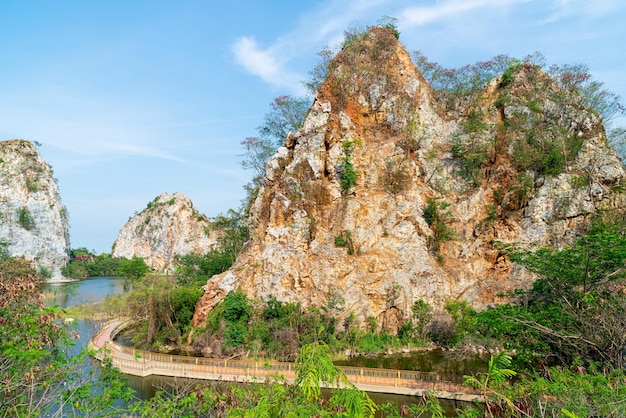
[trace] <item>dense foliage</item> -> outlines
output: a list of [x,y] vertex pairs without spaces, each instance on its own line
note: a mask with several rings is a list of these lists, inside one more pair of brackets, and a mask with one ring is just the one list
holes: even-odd
[[242,292],[232,292],[208,315],[206,328],[195,332],[194,347],[198,350],[210,346],[213,355],[232,355],[236,353],[249,352],[252,356],[285,360],[292,360],[298,355],[300,347],[318,341],[325,342],[335,354],[347,350],[357,353],[370,353],[408,344],[415,346],[423,345],[426,335],[426,325],[431,317],[432,307],[421,300],[415,303],[413,317],[406,321],[400,331],[391,333],[380,329],[375,317],[369,318],[368,330],[360,329],[352,313],[345,315],[343,306],[344,302],[340,295],[332,292],[328,295],[326,303],[320,308],[309,307],[305,309],[299,303],[283,302],[270,295],[267,301],[250,300]]
[[112,257],[107,253],[102,253],[99,255],[95,255],[85,248],[71,249],[70,256],[70,263],[63,268],[62,272],[65,277],[76,279],[82,279],[86,277],[101,276],[118,276],[121,259]]
[[85,352],[77,355],[69,352],[76,332],[66,328],[58,321],[59,311],[43,307],[40,300],[41,284],[31,264],[23,259],[10,257],[4,251],[0,256],[0,377],[0,416],[95,416],[113,412],[116,399],[130,400],[130,393],[119,373],[106,362],[98,374],[94,369],[88,373],[83,364],[89,360]]

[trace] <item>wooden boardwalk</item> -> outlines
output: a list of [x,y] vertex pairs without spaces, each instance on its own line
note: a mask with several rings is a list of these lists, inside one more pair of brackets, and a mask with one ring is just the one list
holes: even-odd
[[[289,382],[293,382],[296,376],[293,363],[285,362],[245,360],[229,360],[162,354],[120,345],[112,340],[125,321],[117,320],[106,323],[91,339],[90,345],[98,351],[96,357],[101,361],[105,356],[111,358],[112,364],[124,373],[142,377],[153,375],[223,381],[246,382],[264,382],[266,379],[281,375]],[[363,391],[417,396],[421,396],[430,391],[436,391],[438,397],[448,399],[472,402],[481,399],[477,392],[461,384],[457,376],[415,371],[339,366],[351,383]]]

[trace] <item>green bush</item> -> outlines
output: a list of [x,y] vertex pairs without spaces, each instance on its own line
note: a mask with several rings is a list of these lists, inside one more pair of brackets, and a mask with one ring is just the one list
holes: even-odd
[[520,69],[521,64],[517,59],[513,59],[510,66],[506,68],[501,77],[500,83],[500,87],[503,88],[510,86],[515,80],[515,73]]
[[454,231],[450,228],[453,218],[452,213],[446,209],[451,205],[445,202],[438,202],[434,199],[430,198],[426,201],[426,205],[423,209],[422,214],[427,223],[431,228],[433,235],[429,237],[429,248],[436,253],[438,253],[442,242],[450,241],[455,239]]
[[35,228],[35,221],[29,211],[26,207],[23,207],[19,209],[18,216],[18,222],[23,228],[27,230],[31,230]]
[[173,314],[175,318],[175,322],[182,334],[189,325],[193,316],[197,302],[202,294],[202,289],[198,288],[182,287],[173,287],[170,293],[170,298]]
[[31,192],[37,192],[38,190],[38,184],[36,181],[36,180],[30,178],[26,178],[26,186],[28,191]]
[[127,281],[126,286],[130,285],[131,283],[136,282],[143,278],[150,270],[148,266],[145,263],[143,258],[135,256],[131,259],[121,259],[119,264],[118,273],[120,277],[125,277]]
[[88,277],[88,270],[83,262],[72,262],[62,268],[62,273],[64,277],[75,279],[82,279]]
[[355,254],[355,249],[351,231],[349,230],[344,230],[339,235],[335,236],[334,242],[336,247],[347,248],[348,254],[353,255]]
[[459,343],[468,335],[473,333],[476,329],[476,316],[477,314],[473,307],[468,303],[464,301],[455,301],[451,300],[444,303],[444,308],[452,318],[454,326],[454,333],[448,344],[455,345]]
[[343,169],[340,173],[340,183],[343,193],[346,194],[350,191],[350,189],[356,185],[358,174],[351,160],[352,155],[356,147],[361,145],[361,141],[344,141],[342,144],[342,148],[344,156],[341,160],[343,164]]

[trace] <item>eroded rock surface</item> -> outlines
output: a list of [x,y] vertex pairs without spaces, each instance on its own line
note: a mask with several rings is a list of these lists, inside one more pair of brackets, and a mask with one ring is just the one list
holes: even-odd
[[9,141],[0,141],[0,242],[5,242],[10,255],[24,257],[35,262],[40,273],[53,279],[61,279],[61,268],[69,261],[69,228],[66,209],[61,200],[60,193],[51,169],[32,142],[25,140],[11,140]]
[[171,269],[175,256],[192,253],[203,254],[211,250],[216,245],[217,232],[213,230],[207,217],[196,211],[190,199],[181,193],[177,192],[173,194],[163,193],[150,202],[145,209],[131,218],[123,227],[113,245],[112,256],[117,257],[131,258],[135,256],[142,257],[148,266],[155,270],[161,271]]
[[[229,291],[240,289],[252,297],[266,298],[271,294],[280,300],[301,302],[305,306],[323,306],[332,294],[343,296],[345,314],[352,312],[361,320],[373,315],[384,328],[393,329],[410,314],[413,303],[420,298],[438,307],[450,299],[465,300],[479,308],[502,301],[500,295],[508,290],[529,285],[533,278],[526,270],[511,263],[501,249],[503,244],[567,245],[584,230],[595,211],[624,206],[618,186],[624,177],[622,161],[608,145],[601,120],[572,93],[563,91],[539,68],[524,63],[515,70],[515,80],[494,79],[472,103],[461,103],[451,108],[441,104],[402,46],[389,31],[378,27],[342,50],[329,66],[329,75],[317,95],[301,130],[287,138],[286,143],[266,164],[266,182],[251,210],[251,239],[231,269],[210,279],[196,309],[194,321],[198,326]],[[446,229],[424,213],[430,201]],[[347,179],[351,170],[357,174],[354,186]]]

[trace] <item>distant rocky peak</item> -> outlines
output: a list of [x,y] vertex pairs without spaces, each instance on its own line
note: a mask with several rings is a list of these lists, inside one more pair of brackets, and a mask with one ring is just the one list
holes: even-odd
[[172,194],[163,193],[148,203],[144,209],[131,218],[122,228],[114,244],[112,253],[114,257],[132,258],[134,256],[142,257],[151,268],[159,271],[172,268],[175,257],[191,253],[203,254],[209,251],[215,246],[218,234],[212,227],[207,217],[196,210],[188,197],[181,193],[177,192]]
[[35,145],[31,141],[19,139],[18,140],[0,141],[0,242],[8,243],[8,251],[13,256],[21,256],[34,261],[41,275],[55,279],[61,278],[61,269],[69,259],[69,227],[66,209],[62,202],[58,187],[49,164],[43,159]]

